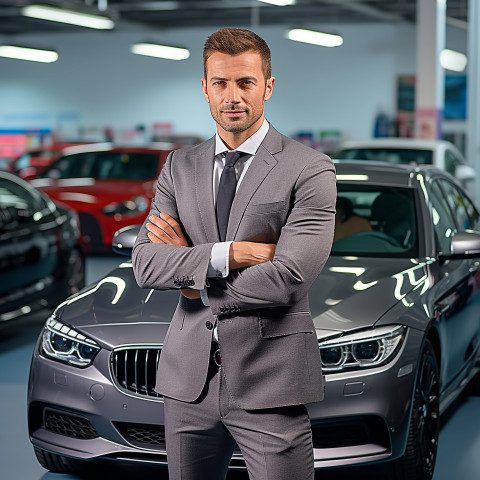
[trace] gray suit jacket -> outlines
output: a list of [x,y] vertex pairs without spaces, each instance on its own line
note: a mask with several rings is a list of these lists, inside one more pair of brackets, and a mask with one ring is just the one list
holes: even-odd
[[184,148],[170,154],[158,180],[150,214],[168,213],[180,222],[191,247],[181,247],[151,243],[144,225],[139,233],[132,257],[136,279],[141,287],[159,289],[206,288],[211,306],[206,308],[200,300],[187,300],[182,295],[165,339],[158,370],[156,390],[163,395],[188,402],[195,401],[200,395],[206,380],[213,331],[212,324],[217,325],[223,367],[229,392],[237,405],[244,409],[259,409],[321,401],[323,397],[323,381],[317,338],[309,309],[308,290],[321,270],[329,254],[333,237],[336,190],[334,165],[328,157],[280,134],[271,126],[239,187],[232,206],[226,240],[277,243],[274,261],[234,271],[225,279],[206,279],[212,245],[219,241],[212,191],[214,138],[196,146]]

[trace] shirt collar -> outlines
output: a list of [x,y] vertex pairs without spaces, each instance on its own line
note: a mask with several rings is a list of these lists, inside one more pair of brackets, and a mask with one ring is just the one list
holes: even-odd
[[[269,125],[268,121],[264,118],[262,125],[256,132],[242,143],[236,150],[252,155],[255,155],[259,147],[263,141],[269,129]],[[215,138],[215,156],[229,151],[221,139],[217,131]]]

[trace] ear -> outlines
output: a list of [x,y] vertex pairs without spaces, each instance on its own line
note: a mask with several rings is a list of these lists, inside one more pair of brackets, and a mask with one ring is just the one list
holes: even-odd
[[203,91],[205,99],[209,104],[209,96],[207,90],[207,83],[205,78],[202,78],[201,81]]
[[271,77],[267,80],[266,85],[266,87],[265,91],[264,100],[266,101],[270,99],[272,95],[275,81],[275,77]]

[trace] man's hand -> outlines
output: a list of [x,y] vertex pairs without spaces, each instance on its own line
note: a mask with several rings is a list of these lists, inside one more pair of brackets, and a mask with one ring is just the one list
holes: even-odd
[[229,265],[231,270],[252,266],[273,260],[276,248],[276,244],[257,243],[244,241],[234,242],[230,245],[229,257]]
[[[149,230],[148,237],[152,243],[162,243],[172,245],[188,247],[188,243],[182,231],[180,224],[167,214],[161,212],[160,217],[153,215],[148,218],[151,223],[147,223],[145,227]],[[192,299],[200,298],[200,293],[198,290],[186,289],[181,289],[182,296]]]
[[188,247],[188,243],[182,231],[180,224],[174,219],[166,213],[161,213],[160,216],[151,215],[148,220],[152,223],[147,223],[146,227],[149,232],[148,237],[152,243],[164,243],[169,245],[182,246]]

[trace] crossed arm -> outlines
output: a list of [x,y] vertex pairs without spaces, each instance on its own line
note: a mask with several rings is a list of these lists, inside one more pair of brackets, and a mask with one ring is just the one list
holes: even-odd
[[[276,244],[257,243],[245,241],[231,242],[229,253],[229,270],[235,270],[259,264],[273,260]],[[169,245],[188,247],[188,243],[183,233],[180,225],[176,220],[166,213],[161,213],[160,216],[153,215],[149,217],[149,223],[145,224],[148,231],[147,236],[152,243],[163,243]],[[200,293],[198,290],[186,289],[182,289],[181,292],[186,298],[200,298]]]

